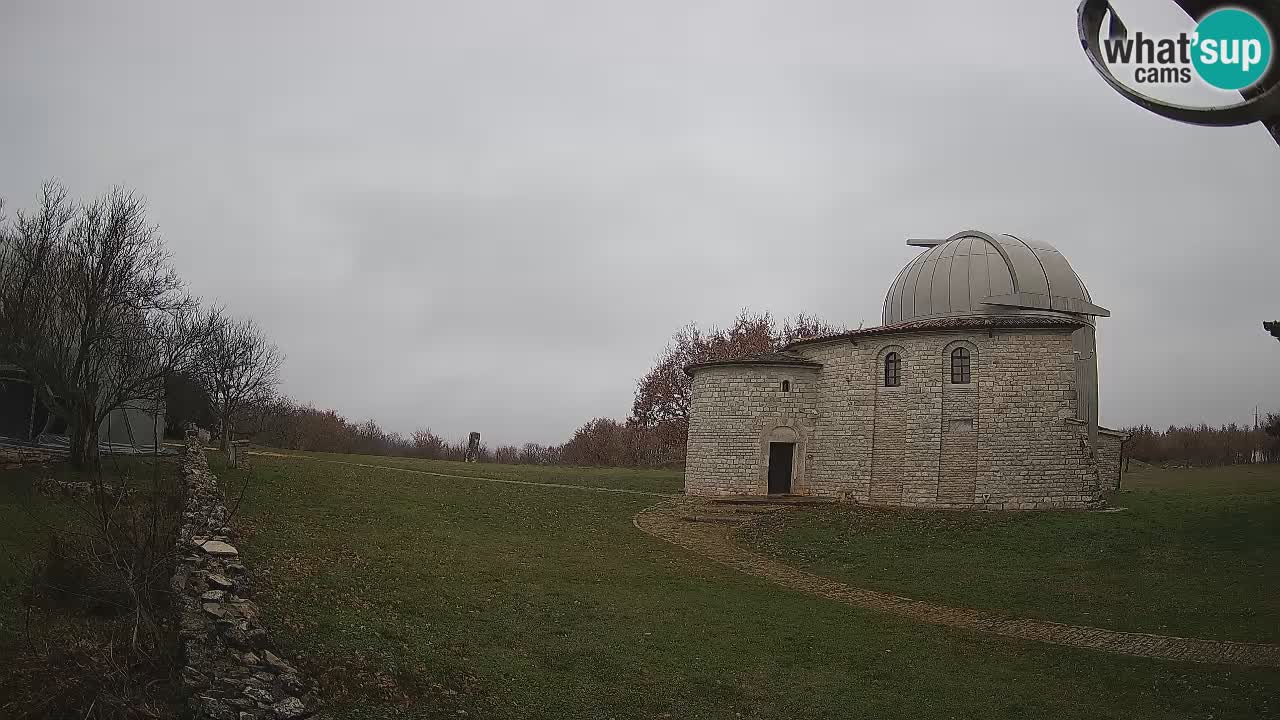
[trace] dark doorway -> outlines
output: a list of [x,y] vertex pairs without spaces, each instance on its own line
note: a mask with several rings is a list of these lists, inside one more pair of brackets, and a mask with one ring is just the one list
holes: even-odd
[[16,439],[27,440],[31,439],[31,430],[34,394],[34,389],[31,384],[16,380],[1,380],[0,385],[0,436]]
[[789,494],[791,490],[792,467],[795,443],[773,442],[769,445],[768,494]]

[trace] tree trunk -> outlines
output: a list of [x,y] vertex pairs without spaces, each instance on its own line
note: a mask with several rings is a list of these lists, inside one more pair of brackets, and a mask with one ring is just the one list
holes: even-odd
[[68,419],[70,444],[70,461],[71,467],[77,470],[97,470],[99,463],[99,429],[95,414],[91,411],[81,411],[77,409]]
[[222,451],[226,451],[228,447],[229,433],[228,425],[225,420],[220,425],[220,442],[219,449]]

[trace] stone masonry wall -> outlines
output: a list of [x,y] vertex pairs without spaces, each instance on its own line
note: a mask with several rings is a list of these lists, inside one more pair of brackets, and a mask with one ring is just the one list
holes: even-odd
[[[806,455],[811,453],[807,442],[815,421],[814,407],[817,373],[815,369],[792,367],[719,366],[705,368],[694,374],[685,478],[697,478],[692,482],[686,481],[686,493],[693,495],[765,494],[767,490],[767,435],[780,428],[794,432],[797,439],[793,467],[793,492],[804,493]],[[781,388],[783,380],[789,381],[790,392],[783,392]]]
[[216,477],[211,473],[199,437],[189,436],[180,467],[184,493],[183,519],[176,544],[177,564],[171,583],[178,622],[182,661],[181,678],[190,695],[188,702],[191,720],[295,720],[314,716],[319,702],[297,670],[273,652],[256,604],[250,598],[250,574],[231,542],[228,511]]
[[1100,482],[1103,490],[1115,490],[1119,488],[1121,482],[1122,444],[1127,437],[1122,433],[1105,430],[1100,430],[1098,438],[1098,458],[1097,462]]
[[[937,507],[1005,509],[1041,509],[1091,506],[1101,498],[1098,468],[1088,452],[1087,435],[1078,424],[1068,422],[1076,413],[1076,371],[1070,332],[1048,330],[989,332],[934,331],[883,335],[797,347],[791,351],[823,364],[789,413],[805,421],[808,462],[795,486],[798,493],[877,504]],[[725,366],[695,372],[686,484],[689,494],[763,493],[759,427],[774,422],[780,411],[762,401],[772,381],[793,369]],[[950,384],[950,352],[961,345],[971,350],[971,384]],[[883,387],[883,357],[892,350],[901,357],[901,386]]]

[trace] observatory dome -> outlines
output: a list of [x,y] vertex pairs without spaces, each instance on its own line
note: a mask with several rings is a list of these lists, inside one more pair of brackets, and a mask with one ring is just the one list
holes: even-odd
[[1064,256],[1048,242],[1025,239],[1007,234],[990,234],[978,231],[963,231],[945,240],[910,240],[909,244],[928,248],[902,269],[889,290],[884,303],[883,322],[886,326],[917,320],[998,315],[1043,315],[1074,318],[1091,325],[1093,316],[1109,316],[1109,311],[1094,304],[1087,289]]

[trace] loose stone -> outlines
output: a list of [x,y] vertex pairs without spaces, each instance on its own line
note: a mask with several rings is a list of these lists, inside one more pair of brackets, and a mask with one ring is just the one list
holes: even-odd
[[238,550],[233,546],[222,540],[208,540],[199,545],[203,550],[210,555],[222,557],[231,556],[238,556]]

